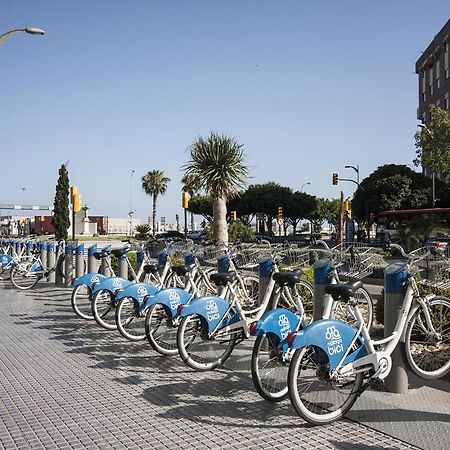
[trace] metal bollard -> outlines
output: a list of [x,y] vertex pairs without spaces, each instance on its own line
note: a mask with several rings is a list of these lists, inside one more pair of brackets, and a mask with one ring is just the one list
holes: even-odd
[[85,267],[84,266],[84,244],[82,243],[76,247],[75,273],[75,277],[79,277],[83,275]]
[[127,256],[126,254],[121,256],[118,259],[118,275],[119,277],[124,279],[128,279],[128,269],[127,260]]
[[[385,281],[384,288],[384,336],[387,337],[394,331],[396,323],[400,313],[405,293],[405,284],[407,280],[407,273],[403,264],[396,263],[389,266],[384,270]],[[391,355],[392,361],[392,368],[385,380],[385,390],[389,392],[398,393],[406,393],[408,390],[408,378],[405,361],[399,344]]]
[[67,287],[71,287],[71,284],[74,276],[73,257],[73,248],[71,244],[67,244],[65,248],[65,258],[64,271],[65,275],[64,286]]
[[39,247],[41,260],[44,266],[48,267],[47,264],[47,243],[45,242],[40,242]]
[[[273,268],[273,262],[272,258],[264,258],[259,261],[259,305],[263,304],[264,299],[267,288],[271,275]],[[270,302],[269,305],[270,307]]]
[[[55,262],[55,242],[51,242],[47,244],[47,268],[50,268],[54,266]],[[61,284],[61,280],[57,280],[55,271],[52,271],[47,278],[49,282],[53,282],[56,284]]]
[[330,277],[332,269],[331,262],[327,259],[320,259],[315,262],[313,266],[314,270],[314,294],[313,317],[313,321],[322,319],[324,309],[325,301],[329,295],[325,293],[325,286],[330,283]]
[[[105,258],[102,258],[101,263],[100,269],[100,273],[106,276],[107,277],[111,277],[111,272],[107,263],[106,262],[107,260],[110,265],[111,259],[111,255],[109,255]],[[108,248],[110,248],[110,246],[105,247]]]
[[137,268],[138,267],[140,267],[144,260],[145,255],[144,251],[141,250],[136,253]]
[[30,256],[32,253],[34,246],[34,241],[27,241],[26,244],[26,252],[27,256]]
[[94,254],[97,250],[97,245],[95,244],[88,248],[88,258],[87,269],[88,273],[98,272],[97,271],[97,263]]
[[[228,255],[222,255],[217,258],[217,269],[219,273],[224,273],[229,271],[230,262],[229,257]],[[222,296],[224,290],[224,286],[217,286],[216,292],[218,296]]]

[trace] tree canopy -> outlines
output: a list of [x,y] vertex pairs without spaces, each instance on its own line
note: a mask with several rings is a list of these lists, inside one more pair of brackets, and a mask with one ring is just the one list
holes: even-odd
[[67,239],[68,233],[68,229],[70,225],[69,208],[69,180],[67,168],[65,164],[61,164],[59,171],[59,176],[57,182],[53,210],[52,223],[55,229],[55,239]]

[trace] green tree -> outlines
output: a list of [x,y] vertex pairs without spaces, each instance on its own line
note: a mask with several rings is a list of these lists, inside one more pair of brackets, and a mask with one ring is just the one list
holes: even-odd
[[293,229],[293,233],[295,235],[298,224],[301,220],[306,218],[312,214],[316,210],[317,206],[317,198],[304,192],[297,191],[289,196],[287,200],[285,211],[286,220],[285,223],[285,230],[288,225],[292,225]]
[[213,220],[213,210],[212,201],[209,196],[201,196],[197,195],[190,198],[189,203],[188,211],[194,214],[201,215],[208,223],[212,224]]
[[68,173],[66,165],[62,164],[59,170],[59,176],[57,182],[53,210],[52,223],[55,229],[55,239],[67,239],[68,233],[68,229],[70,225],[69,198],[69,190],[70,190]]
[[135,226],[136,236],[135,234],[136,239],[147,239],[151,230],[149,225],[147,224],[143,224]]
[[340,201],[336,199],[317,198],[316,201],[314,210],[305,217],[310,220],[313,226],[313,229],[320,229],[322,224],[326,220],[338,220],[340,211]]
[[248,170],[244,163],[244,157],[242,147],[235,139],[227,136],[212,133],[206,138],[200,137],[189,146],[191,160],[183,167],[186,176],[194,176],[199,178],[202,186],[213,202],[213,232],[214,238],[228,244],[227,213],[227,201],[238,193],[243,188],[245,179],[248,174]]
[[430,168],[433,172],[437,172],[446,175],[450,174],[450,113],[434,104],[430,105],[431,121],[429,127],[424,127],[415,133],[416,158],[413,163],[417,166],[421,165],[424,167]]
[[146,173],[141,179],[144,192],[152,197],[152,232],[154,237],[156,230],[156,209],[157,199],[159,195],[165,194],[167,187],[168,182],[170,182],[170,178],[166,177],[163,171],[157,170],[153,170]]
[[431,192],[431,180],[421,174],[415,172],[408,167],[404,165],[389,164],[378,167],[374,172],[363,180],[355,193],[352,203],[352,208],[353,214],[359,221],[364,223],[368,222],[371,213],[376,214],[382,211],[400,209],[413,209],[426,207],[430,204]]

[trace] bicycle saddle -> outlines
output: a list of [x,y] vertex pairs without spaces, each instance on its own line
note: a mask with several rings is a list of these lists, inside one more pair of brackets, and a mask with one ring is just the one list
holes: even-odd
[[294,271],[277,272],[273,274],[273,278],[275,282],[281,286],[287,286],[291,288],[295,286],[294,285],[300,281],[301,273],[302,273],[301,269],[298,269]]
[[231,272],[226,272],[214,273],[210,275],[210,280],[217,286],[225,286],[229,283],[234,280],[236,276],[236,272],[234,271],[229,271]]
[[158,268],[157,264],[148,264],[144,266],[143,269],[146,274],[151,274],[149,273],[155,274],[158,272]]
[[175,273],[180,276],[184,276],[189,272],[191,271],[192,267],[193,266],[181,265],[173,265],[175,266],[171,266],[171,270]]
[[118,258],[119,258],[129,253],[129,248],[125,248],[127,247],[120,249],[113,249],[111,252],[111,254]]
[[328,284],[325,288],[325,292],[333,297],[334,300],[339,300],[348,301],[352,297],[354,297],[357,290],[363,286],[363,284],[360,280],[355,282],[344,283],[334,284]]

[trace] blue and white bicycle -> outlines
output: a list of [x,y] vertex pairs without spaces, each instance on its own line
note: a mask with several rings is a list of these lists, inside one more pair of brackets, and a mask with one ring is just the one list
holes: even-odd
[[[290,364],[288,375],[288,384],[291,401],[298,414],[309,423],[316,425],[325,424],[339,419],[350,410],[358,397],[368,386],[380,387],[392,368],[391,354],[402,339],[406,358],[413,371],[421,377],[430,379],[442,377],[450,371],[450,298],[433,295],[421,296],[414,274],[415,266],[422,260],[429,257],[430,253],[426,248],[407,255],[401,247],[391,244],[407,258],[406,263],[388,266],[384,271],[387,276],[400,274],[400,292],[404,292],[403,302],[393,333],[381,340],[377,341],[371,338],[355,299],[355,291],[362,286],[362,282],[328,285],[325,290],[336,301],[347,302],[357,318],[357,329],[337,320],[325,319],[316,321],[301,330],[289,334],[286,340],[290,348],[295,351]],[[447,262],[446,284],[449,283]]]

